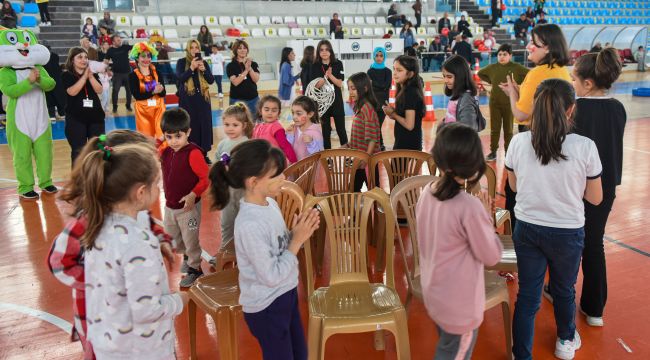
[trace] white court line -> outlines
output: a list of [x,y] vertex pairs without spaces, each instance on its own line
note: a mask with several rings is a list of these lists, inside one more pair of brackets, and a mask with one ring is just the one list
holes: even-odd
[[17,183],[17,180],[14,179],[0,178],[0,181],[10,182]]
[[22,313],[26,315],[32,316],[50,323],[56,326],[65,332],[70,333],[73,325],[69,322],[61,318],[47,312],[42,311],[19,305],[8,303],[0,303],[0,310],[10,310]]
[[624,147],[625,149],[638,152],[646,154],[650,154],[650,151],[646,151],[633,148],[629,147]]

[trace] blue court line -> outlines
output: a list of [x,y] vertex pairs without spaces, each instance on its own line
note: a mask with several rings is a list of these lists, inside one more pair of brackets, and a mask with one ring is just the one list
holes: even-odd
[[650,253],[644,251],[627,244],[615,239],[605,235],[604,239],[621,247],[628,249],[645,256],[650,258]]

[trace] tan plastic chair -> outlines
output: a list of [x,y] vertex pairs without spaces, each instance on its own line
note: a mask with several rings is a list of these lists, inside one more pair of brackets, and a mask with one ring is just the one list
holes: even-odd
[[[399,243],[402,251],[404,264],[406,270],[408,287],[406,305],[408,308],[412,295],[422,301],[422,289],[420,279],[419,248],[417,237],[417,219],[415,215],[415,210],[419,197],[424,190],[431,182],[435,181],[439,178],[432,176],[416,176],[405,180],[397,185],[391,194],[390,200],[392,207],[399,206],[404,207],[407,220],[412,251],[413,251],[412,268],[409,268],[403,243],[401,233],[398,234]],[[506,353],[511,355],[512,343],[512,328],[510,314],[510,299],[508,293],[507,285],[504,279],[497,274],[490,271],[485,271],[485,281],[486,301],[485,310],[488,310],[497,305],[501,305],[503,314],[504,328],[506,339]]]
[[330,278],[329,287],[323,287],[314,291],[309,300],[309,327],[308,336],[309,360],[324,359],[326,342],[329,337],[338,333],[354,333],[375,331],[375,348],[383,348],[383,330],[388,330],[395,335],[398,359],[410,359],[410,351],[406,311],[401,303],[394,284],[393,256],[394,250],[392,246],[388,246],[386,252],[387,265],[384,279],[385,283],[369,283],[366,258],[367,249],[366,244],[368,224],[375,203],[383,208],[387,215],[386,238],[393,240],[395,225],[388,197],[380,188],[363,193],[345,193],[323,197],[307,196],[305,210],[317,206],[321,209],[326,223],[331,252],[330,261]]
[[354,191],[354,181],[356,176],[356,172],[360,167],[361,162],[369,163],[369,155],[365,152],[357,150],[345,149],[330,149],[320,152],[320,163],[324,170],[327,182],[328,190],[328,195],[343,193],[350,193]]
[[320,153],[315,153],[293,164],[284,170],[284,174],[288,180],[294,182],[300,186],[304,194],[314,194],[314,183],[318,167],[318,161],[320,157]]
[[[220,357],[223,360],[238,360],[237,340],[238,336],[238,323],[243,315],[241,306],[238,302],[240,293],[238,281],[239,270],[235,268],[221,271],[201,277],[196,282],[188,291],[190,299],[188,303],[188,311],[190,334],[190,351],[192,359],[197,359],[196,348],[196,307],[198,306],[213,318],[218,334],[217,338]],[[289,181],[285,181],[276,199],[288,228],[292,226],[293,215],[299,213],[303,207],[304,201],[304,195],[299,186]],[[311,263],[311,250],[306,246],[299,254],[301,268],[310,269]],[[313,276],[312,271],[301,271],[307,295],[313,291]]]

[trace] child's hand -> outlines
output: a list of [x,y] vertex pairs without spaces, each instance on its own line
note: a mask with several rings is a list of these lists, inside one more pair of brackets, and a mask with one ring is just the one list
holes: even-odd
[[293,234],[289,248],[292,253],[297,254],[301,246],[310,238],[313,233],[319,226],[320,219],[318,210],[312,209],[309,211],[303,212],[299,215],[294,215],[292,233]]
[[313,139],[311,136],[304,134],[302,137],[303,142],[306,143],[310,143],[314,140]]
[[190,192],[189,194],[183,197],[180,201],[180,202],[184,202],[183,212],[187,212],[190,211],[195,204],[196,196],[194,192]]
[[175,257],[171,244],[167,242],[161,242],[160,247],[163,258],[167,260],[170,265],[174,264],[175,260]]
[[486,191],[481,191],[477,196],[490,216],[492,216],[492,215],[496,209],[495,206],[494,199],[490,198]]
[[293,123],[289,124],[285,131],[290,134],[294,133],[295,129],[295,125],[296,124]]

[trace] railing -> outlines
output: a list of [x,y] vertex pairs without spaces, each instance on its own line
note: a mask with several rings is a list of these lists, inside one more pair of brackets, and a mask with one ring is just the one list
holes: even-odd
[[[418,55],[420,62],[420,69],[424,72],[431,72],[429,71],[439,72],[442,64],[447,58],[451,56],[452,52],[423,52]],[[479,59],[480,66],[483,67],[496,62],[497,49],[494,49],[489,52],[481,52],[475,49],[472,53],[474,59]],[[525,49],[521,49],[517,50],[513,50],[512,61],[528,67],[529,63],[528,58],[528,51]],[[471,65],[473,72],[474,68],[474,61]]]

